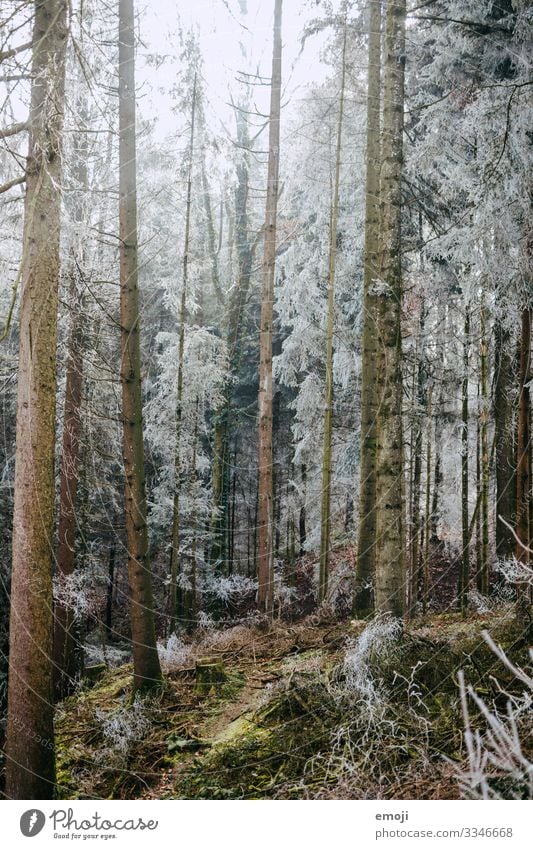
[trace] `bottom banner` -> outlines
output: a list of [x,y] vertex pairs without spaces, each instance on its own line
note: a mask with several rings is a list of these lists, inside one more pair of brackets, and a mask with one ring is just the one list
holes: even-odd
[[131,847],[162,847],[191,846],[195,849],[226,847],[237,849],[253,847],[300,847],[322,849],[332,846],[363,848],[373,846],[438,847],[503,847],[507,849],[524,849],[533,845],[531,826],[531,803],[518,801],[502,801],[489,804],[479,801],[413,801],[405,802],[361,801],[274,802],[252,801],[80,801],[65,802],[37,802],[3,801],[2,806],[2,844],[8,848],[23,846],[48,847],[69,843]]

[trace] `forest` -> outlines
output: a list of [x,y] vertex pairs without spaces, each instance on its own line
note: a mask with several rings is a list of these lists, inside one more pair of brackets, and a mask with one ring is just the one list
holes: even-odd
[[0,10],[0,795],[5,799],[357,799],[533,799],[533,439],[532,435],[533,209],[533,4],[527,0],[284,0],[1,0]]

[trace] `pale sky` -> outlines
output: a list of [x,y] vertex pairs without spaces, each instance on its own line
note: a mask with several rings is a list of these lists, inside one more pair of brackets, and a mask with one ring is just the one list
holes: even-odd
[[[259,72],[269,78],[271,70],[274,0],[247,0],[248,12],[243,19],[239,12],[239,0],[153,0],[149,3],[138,3],[138,10],[141,15],[143,36],[148,50],[163,54],[176,54],[180,50],[172,36],[178,29],[178,13],[183,30],[194,26],[200,33],[207,103],[211,113],[209,117],[214,130],[218,119],[227,120],[229,110],[227,106],[230,89],[235,92],[237,71],[255,72],[259,65]],[[295,108],[294,102],[306,84],[323,80],[329,71],[320,61],[320,52],[328,36],[323,34],[310,38],[300,57],[300,39],[305,22],[316,15],[318,10],[306,0],[284,0],[282,31],[284,100],[293,102],[293,106],[287,106],[285,117]],[[157,86],[167,87],[177,69],[169,60],[155,72],[153,68],[143,69],[142,61],[138,63],[137,80],[141,84],[144,78],[150,81],[152,96],[147,95],[140,107],[144,114],[156,113],[164,128],[166,122],[159,105]],[[270,92],[265,88],[254,88],[257,105],[266,112]],[[240,42],[244,44],[249,60],[242,55]],[[247,30],[241,26],[240,20],[245,20]]]

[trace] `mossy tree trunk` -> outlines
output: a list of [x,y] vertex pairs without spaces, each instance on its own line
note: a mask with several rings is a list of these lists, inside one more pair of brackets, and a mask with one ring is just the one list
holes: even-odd
[[144,444],[143,435],[138,274],[138,250],[136,172],[136,103],[134,57],[134,0],[119,0],[119,198],[121,364],[124,472],[125,476],[125,519],[127,543],[131,630],[133,647],[134,689],[148,688],[158,684],[162,677],[156,645],[152,592],[152,578],[149,560],[144,468]]
[[8,703],[5,795],[12,799],[50,799],[54,797],[55,771],[53,717],[53,662],[52,561],[54,522],[54,477],[57,316],[60,263],[60,231],[65,63],[67,44],[67,3],[63,0],[42,0],[34,4],[32,78],[21,273],[20,336],[18,372],[12,561]]
[[369,9],[367,107],[365,213],[365,241],[364,248],[361,402],[359,493],[359,517],[356,570],[356,588],[354,600],[354,611],[356,615],[365,616],[371,612],[373,605],[372,584],[375,572],[376,517],[376,416],[377,412],[376,383],[376,373],[378,366],[378,351],[376,343],[377,309],[374,284],[378,276],[379,230],[380,150],[381,55],[381,23],[382,19],[381,0],[370,0]]
[[261,314],[260,321],[260,357],[258,402],[259,410],[258,493],[257,569],[258,591],[257,601],[259,610],[271,614],[273,603],[273,538],[274,530],[272,429],[273,425],[273,392],[272,349],[277,210],[279,172],[282,43],[281,38],[282,10],[282,0],[275,0],[274,19],[274,34],[270,110],[267,191],[262,272]]
[[[77,229],[76,242],[73,246],[69,265],[71,321],[67,346],[66,379],[63,418],[62,450],[61,452],[57,558],[57,574],[61,582],[66,581],[74,573],[76,564],[75,553],[77,521],[76,507],[79,472],[82,402],[84,343],[83,325],[84,285],[83,277],[85,262],[82,227],[85,221],[86,196],[88,183],[87,166],[88,145],[86,132],[81,132],[75,143],[74,194],[72,216]],[[73,605],[59,599],[54,606],[54,673],[56,698],[61,699],[71,693],[82,671],[83,653],[79,644],[79,624],[75,618]],[[87,122],[86,110],[83,103],[80,112],[82,119]]]
[[377,378],[379,405],[378,412],[376,478],[375,595],[376,609],[403,618],[405,607],[405,570],[403,498],[404,492],[402,406],[403,400],[401,322],[402,292],[401,243],[401,183],[402,179],[405,54],[405,28],[406,0],[389,0],[386,13],[384,72],[382,147],[382,161],[380,191],[380,226],[379,281],[377,298],[378,337],[381,350],[379,371]]

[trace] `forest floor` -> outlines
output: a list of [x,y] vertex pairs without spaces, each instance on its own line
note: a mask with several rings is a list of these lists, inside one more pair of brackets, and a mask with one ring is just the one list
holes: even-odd
[[[489,648],[481,633],[486,629],[516,664],[528,665],[528,638],[516,624],[511,606],[463,620],[455,613],[443,613],[415,621],[399,636],[384,622],[365,627],[364,621],[335,621],[315,615],[295,624],[276,622],[267,630],[260,624],[210,631],[165,657],[165,682],[158,694],[132,699],[130,665],[108,670],[97,683],[85,686],[59,706],[56,728],[59,791],[63,799],[84,798],[238,799],[247,798],[459,798],[463,793],[457,774],[464,760],[463,724],[457,674],[463,668],[466,681],[491,705],[504,710],[509,694],[520,697],[522,687]],[[223,664],[226,679],[205,692],[198,692],[195,676],[196,660],[207,657]],[[510,776],[494,774],[494,784],[503,797],[519,797],[524,789]],[[483,732],[484,720],[472,704],[471,722]]]

